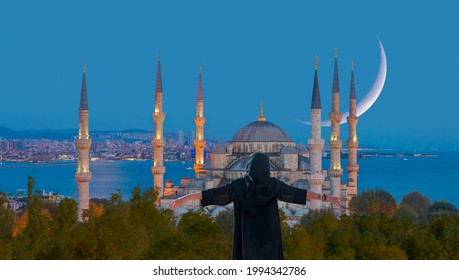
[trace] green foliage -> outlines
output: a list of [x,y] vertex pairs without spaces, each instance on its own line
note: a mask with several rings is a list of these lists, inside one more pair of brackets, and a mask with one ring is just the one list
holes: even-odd
[[78,207],[77,202],[73,199],[68,198],[64,198],[59,204],[56,211],[54,220],[55,220],[54,224],[57,226],[56,231],[62,231],[71,230],[77,223],[77,219]]
[[[54,204],[45,200],[33,190],[34,178],[29,178],[29,204],[25,213],[17,213],[6,207],[0,207],[0,259],[227,259],[231,258],[233,211],[221,212],[214,220],[203,211],[189,212],[177,218],[172,211],[156,207],[155,203],[158,193],[152,188],[142,190],[139,186],[135,187],[129,201],[123,201],[121,192],[114,193],[109,199],[91,200],[89,219],[81,224],[77,220],[77,201],[67,198],[58,204]],[[280,213],[285,259],[459,259],[459,217],[454,206],[444,201],[436,202],[429,207],[428,213],[424,219],[418,219],[419,214],[408,205],[402,205],[395,210],[389,196],[371,190],[368,195],[364,192],[353,204],[358,211],[352,216],[343,216],[338,219],[330,211],[324,210],[311,211],[300,219],[300,223],[291,228],[285,223],[284,214]],[[376,201],[377,207],[361,207],[370,201]],[[6,197],[0,193],[0,201],[6,202]]]
[[435,239],[439,241],[440,244],[447,254],[449,259],[458,260],[459,258],[459,216],[446,215],[444,216],[432,216],[428,224],[428,230],[434,235]]
[[437,201],[432,204],[429,208],[428,210],[430,216],[449,215],[457,216],[458,214],[458,210],[455,206],[448,202],[443,200],[441,201]]
[[219,225],[202,210],[196,212],[190,212],[183,214],[178,225],[179,230],[185,234],[189,242],[194,245],[192,249],[192,259],[228,259],[225,241],[225,234]]
[[234,211],[232,210],[228,210],[230,211],[223,211],[218,214],[215,218],[215,220],[225,234],[231,234],[233,230],[233,219]]
[[402,248],[407,255],[409,259],[426,260],[447,259],[447,253],[442,247],[438,240],[436,240],[434,235],[426,229],[422,228],[417,230],[415,234],[408,236],[408,237]]
[[400,206],[407,206],[414,210],[418,217],[424,219],[426,216],[428,212],[429,207],[433,204],[432,203],[428,197],[423,195],[417,191],[413,191],[405,195],[402,199]]
[[352,198],[349,204],[349,207],[354,214],[366,215],[373,214],[379,215],[384,214],[390,216],[394,215],[397,208],[397,204],[394,197],[388,192],[383,190],[378,189],[376,190],[368,190],[364,191],[359,195]]
[[[312,240],[310,235],[305,227],[300,225],[295,225],[291,230],[289,235],[284,236],[283,245],[284,251],[284,255],[285,259],[293,260],[310,259],[318,259],[319,256],[324,255],[314,251],[318,249],[314,245],[318,243]],[[320,252],[323,251],[319,249]]]
[[332,210],[330,209],[319,209],[315,210],[311,210],[306,214],[302,216],[299,223],[306,227],[311,227],[316,222],[324,218],[333,219],[335,219],[335,217]]
[[11,233],[12,231],[17,219],[15,214],[13,210],[10,209],[6,206],[8,205],[7,200],[8,202],[6,195],[2,192],[0,192],[0,260],[9,259],[11,258],[11,247],[13,239],[12,240]]
[[419,217],[418,213],[409,206],[407,205],[401,205],[396,209],[395,213],[395,217],[399,218],[400,219],[408,219],[412,221],[416,221],[420,218]]

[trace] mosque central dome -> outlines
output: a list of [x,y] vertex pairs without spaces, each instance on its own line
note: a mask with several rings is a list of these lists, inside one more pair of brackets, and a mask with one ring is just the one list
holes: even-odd
[[289,137],[283,129],[276,125],[267,121],[259,120],[254,122],[250,123],[239,130],[230,142],[289,142],[291,141]]

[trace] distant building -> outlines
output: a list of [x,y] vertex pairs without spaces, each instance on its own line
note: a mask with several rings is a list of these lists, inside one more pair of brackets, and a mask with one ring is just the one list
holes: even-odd
[[0,150],[3,151],[7,151],[8,149],[8,141],[4,140],[0,140]]
[[193,146],[195,138],[195,134],[196,135],[194,130],[190,130],[189,132],[188,139],[188,144],[189,146]]
[[184,132],[183,130],[179,130],[178,133],[178,144],[179,146],[183,146],[184,144]]
[[19,151],[24,150],[24,142],[21,140],[0,140],[0,150],[7,151]]

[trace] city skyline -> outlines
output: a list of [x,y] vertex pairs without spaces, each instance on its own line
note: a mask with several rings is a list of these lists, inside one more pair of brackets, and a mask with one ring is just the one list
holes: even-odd
[[[378,35],[386,50],[388,68],[386,83],[380,97],[369,111],[362,115],[359,121],[358,133],[361,143],[391,148],[456,148],[459,141],[459,126],[451,116],[459,103],[458,70],[454,65],[459,61],[459,35],[458,2],[432,6],[424,4],[387,3],[376,12],[372,4],[326,3],[278,5],[266,2],[262,7],[252,3],[219,6],[213,3],[183,4],[178,9],[171,4],[142,4],[126,6],[116,3],[109,6],[84,1],[80,4],[50,3],[29,3],[25,9],[14,3],[1,3],[0,40],[8,43],[0,45],[0,92],[1,96],[0,125],[16,130],[31,129],[65,129],[76,128],[82,64],[87,63],[88,96],[90,107],[90,130],[120,130],[134,128],[152,130],[157,51],[161,49],[164,97],[164,110],[167,115],[164,125],[165,132],[193,131],[199,64],[203,69],[203,88],[206,104],[206,138],[227,141],[243,126],[257,119],[259,104],[263,100],[265,118],[284,129],[294,141],[306,143],[310,128],[297,120],[308,120],[312,89],[315,55],[319,55],[319,79],[323,108],[323,120],[331,110],[331,91],[333,71],[334,47],[339,49],[338,60],[342,100],[348,99],[351,67],[351,60],[355,59],[355,77],[357,101],[371,88],[379,67]],[[347,125],[342,125],[342,139],[347,135]],[[330,128],[324,128],[324,139],[330,136]],[[340,106],[343,113],[349,109],[344,101]],[[391,22],[382,22],[389,14]]]

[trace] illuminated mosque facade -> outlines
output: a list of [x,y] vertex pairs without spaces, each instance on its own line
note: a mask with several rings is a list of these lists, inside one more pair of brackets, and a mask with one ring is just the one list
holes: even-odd
[[[348,201],[357,194],[357,175],[359,168],[357,164],[357,155],[358,141],[356,131],[358,119],[356,115],[356,98],[354,80],[354,65],[352,64],[349,101],[349,115],[346,120],[349,126],[349,135],[347,140],[348,154],[348,164],[346,168],[348,175],[348,182],[342,182],[343,169],[341,165],[342,143],[340,132],[342,117],[340,110],[340,95],[338,71],[337,50],[335,50],[334,70],[332,92],[332,110],[329,114],[331,126],[331,134],[328,144],[330,151],[330,168],[325,170],[322,166],[323,149],[325,142],[322,135],[322,114],[318,76],[318,64],[316,56],[314,81],[311,105],[311,135],[306,146],[296,144],[282,128],[267,120],[261,103],[257,120],[242,127],[226,145],[219,144],[210,152],[210,161],[205,162],[204,151],[206,144],[204,133],[204,127],[206,120],[204,113],[204,98],[202,82],[202,70],[199,71],[196,104],[196,114],[194,118],[196,129],[194,144],[196,152],[194,168],[195,178],[182,178],[178,187],[168,180],[164,185],[164,175],[166,171],[164,164],[164,149],[165,143],[163,125],[166,115],[163,109],[163,95],[160,56],[158,56],[154,110],[152,114],[154,122],[154,137],[151,142],[154,149],[154,160],[151,169],[154,179],[154,186],[159,192],[157,206],[167,207],[172,200],[187,194],[213,188],[217,188],[234,179],[244,176],[251,154],[259,151],[269,156],[271,176],[277,178],[294,187],[341,198],[341,208],[335,207],[328,202],[308,201],[306,205],[291,204],[279,201],[279,206],[292,224],[311,209],[332,208],[336,215],[348,214]],[[89,167],[89,152],[92,142],[89,135],[88,120],[88,104],[86,84],[86,68],[84,65],[79,112],[79,134],[75,142],[78,152],[78,168],[75,176],[78,186],[78,220],[85,220],[84,212],[89,209],[89,187],[92,177]],[[199,206],[199,202],[193,201],[178,210],[177,214],[191,210]],[[233,206],[223,207],[207,207],[206,210],[213,216]]]
[[[342,120],[342,114],[340,110],[340,95],[338,71],[337,50],[335,50],[334,70],[332,96],[332,110],[329,114],[331,125],[331,135],[328,144],[330,151],[330,169],[323,169],[322,162],[324,144],[321,121],[322,115],[318,77],[318,64],[316,56],[314,82],[311,105],[311,136],[306,146],[296,144],[282,128],[267,120],[261,103],[257,120],[242,127],[226,145],[219,144],[213,148],[210,154],[210,161],[205,162],[204,149],[206,142],[204,136],[204,125],[206,121],[204,114],[204,99],[202,83],[202,70],[199,71],[195,118],[196,130],[196,137],[194,141],[196,156],[194,167],[195,177],[181,179],[180,185],[174,186],[172,182],[168,181],[164,185],[163,176],[165,169],[163,162],[163,123],[165,115],[162,111],[162,87],[160,63],[159,56],[156,84],[154,120],[155,124],[154,138],[152,142],[155,151],[152,172],[154,176],[154,186],[159,189],[160,197],[159,205],[166,206],[175,199],[183,195],[221,186],[234,179],[244,176],[246,172],[246,167],[251,154],[255,152],[262,152],[268,154],[271,170],[271,176],[277,178],[294,187],[310,190],[317,193],[341,197],[341,208],[333,207],[329,202],[313,201],[307,201],[306,205],[291,204],[279,201],[279,206],[286,215],[287,219],[293,222],[312,209],[332,208],[336,215],[347,214],[348,201],[357,194],[357,174],[359,167],[357,163],[357,152],[358,142],[356,132],[356,126],[358,119],[356,115],[356,100],[353,65],[350,85],[349,114],[347,121],[349,128],[349,136],[347,141],[348,151],[348,164],[346,168],[349,178],[347,182],[342,182],[343,170],[341,164],[342,142],[340,132],[340,124]],[[223,207],[207,207],[206,210],[213,216],[233,206]],[[179,213],[191,210],[199,206],[199,202],[193,201],[179,209]]]

